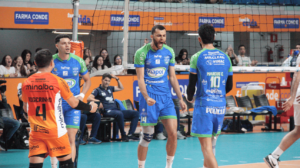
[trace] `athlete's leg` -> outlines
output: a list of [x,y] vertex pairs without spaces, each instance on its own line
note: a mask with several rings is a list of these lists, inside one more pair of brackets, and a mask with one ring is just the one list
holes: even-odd
[[218,168],[218,165],[213,152],[212,146],[212,142],[211,137],[199,137],[200,145],[201,143],[201,148],[204,158],[204,162],[206,165],[206,167],[213,168]]
[[154,130],[154,126],[142,126],[143,137],[141,139],[138,146],[138,160],[139,168],[144,168],[146,158],[149,144],[153,138]]
[[[214,156],[216,155],[215,149],[216,147],[216,143],[218,136],[217,134],[216,136],[212,136],[211,138],[212,144],[212,148]],[[204,162],[204,168],[207,168],[208,167],[205,161]]]
[[45,156],[45,152],[44,154],[35,155],[30,157],[29,159],[30,161],[29,168],[42,168]]
[[165,129],[166,129],[168,137],[166,147],[167,155],[167,159],[166,168],[171,168],[173,163],[174,158],[177,146],[177,119],[173,119],[171,118],[169,119],[163,119],[161,120],[163,124]]
[[69,139],[70,144],[72,151],[72,156],[71,154],[72,158],[73,163],[76,155],[76,143],[75,145],[76,136],[78,129],[74,128],[67,128]]
[[73,163],[71,154],[67,154],[69,155],[58,156],[57,158],[59,161],[60,162],[59,165],[60,168],[74,168],[74,163]]

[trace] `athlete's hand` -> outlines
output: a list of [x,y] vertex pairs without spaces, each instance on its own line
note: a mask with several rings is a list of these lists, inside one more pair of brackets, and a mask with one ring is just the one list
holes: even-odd
[[91,101],[93,102],[90,102],[90,104],[92,107],[91,111],[89,112],[94,113],[97,111],[98,107],[98,106],[95,102]]
[[98,108],[101,109],[103,109],[103,105],[104,104],[100,103]]
[[195,101],[195,97],[193,97],[193,98],[190,102],[188,99],[187,97],[187,102],[191,103],[192,105]]
[[182,112],[185,112],[187,110],[187,106],[185,102],[184,102],[182,98],[179,102],[181,109]]
[[83,97],[79,96],[75,97],[79,100],[83,101]]
[[155,100],[149,97],[148,97],[146,101],[147,101],[147,105],[149,106],[153,106],[156,102]]
[[[294,99],[293,101],[290,97],[283,105],[283,109],[284,111],[288,111],[293,105],[293,103]],[[297,100],[298,100],[299,96],[298,95]],[[298,102],[298,101],[297,101],[297,102]]]

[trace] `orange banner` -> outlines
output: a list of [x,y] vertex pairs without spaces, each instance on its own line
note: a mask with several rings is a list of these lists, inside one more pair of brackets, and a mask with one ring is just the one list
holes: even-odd
[[[216,31],[239,32],[296,32],[300,31],[299,26],[299,21],[300,15],[259,15],[237,14],[228,14],[187,13],[165,12],[153,12],[131,11],[129,17],[129,31],[150,31],[153,26],[158,24],[163,25],[166,27],[168,31],[196,31],[201,24],[207,23],[213,25],[216,29]],[[72,29],[72,25],[73,9],[33,8],[8,7],[0,7],[0,28],[15,29]],[[122,27],[124,18],[121,11],[93,10],[79,10],[80,17],[78,20],[79,26],[79,30],[98,30],[119,31],[123,31]]]

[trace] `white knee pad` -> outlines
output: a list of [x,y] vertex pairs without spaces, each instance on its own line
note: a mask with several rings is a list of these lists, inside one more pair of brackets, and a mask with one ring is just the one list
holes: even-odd
[[216,142],[218,137],[218,135],[216,136],[212,136],[212,148],[214,155],[216,154],[215,150],[216,146]]
[[153,138],[154,131],[154,127],[152,126],[143,126],[142,128],[142,132],[143,134],[141,139],[139,143],[140,145],[144,147],[148,147],[149,144]]

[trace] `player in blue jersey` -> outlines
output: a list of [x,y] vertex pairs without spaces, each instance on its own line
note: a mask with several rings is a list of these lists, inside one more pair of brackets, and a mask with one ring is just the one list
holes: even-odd
[[[139,96],[139,109],[141,121],[140,123],[143,131],[143,136],[140,141],[138,148],[138,164],[139,168],[144,168],[148,147],[149,144],[153,137],[154,127],[160,118],[168,134],[168,138],[166,150],[167,150],[167,163],[166,168],[171,168],[176,150],[177,144],[177,119],[173,101],[172,100],[170,89],[168,83],[170,82],[176,93],[179,99],[180,105],[184,112],[186,108],[186,105],[183,100],[175,73],[175,55],[173,49],[165,44],[166,40],[166,30],[162,25],[157,25],[152,28],[151,36],[152,42],[144,46],[136,51],[134,63],[137,75],[139,88],[142,95]],[[168,80],[168,72],[169,74],[169,81]]]
[[[203,49],[191,57],[189,81],[187,92],[188,99],[191,103],[195,102],[192,126],[192,131],[191,135],[199,138],[204,159],[204,167],[217,168],[218,166],[215,156],[215,149],[217,137],[220,134],[226,109],[226,95],[232,88],[232,75],[233,75],[231,62],[229,57],[222,51],[214,48],[213,43],[215,36],[215,32],[214,27],[208,24],[200,25],[198,32],[199,35],[198,40]],[[196,96],[194,99],[195,87],[197,82],[197,89]]]
[[[71,53],[70,52],[71,46],[70,41],[70,37],[64,34],[56,36],[55,41],[55,45],[58,51],[58,54],[53,55],[53,59],[56,67],[52,71],[52,73],[64,79],[68,84],[73,95],[82,101],[84,97],[91,85],[91,82],[89,74],[83,59]],[[76,155],[76,148],[75,144],[76,134],[80,126],[81,111],[74,109],[70,106],[68,104],[65,100],[62,100],[64,117],[68,133],[70,143],[72,150],[72,158],[73,163]],[[85,82],[81,94],[80,91],[79,74]]]

